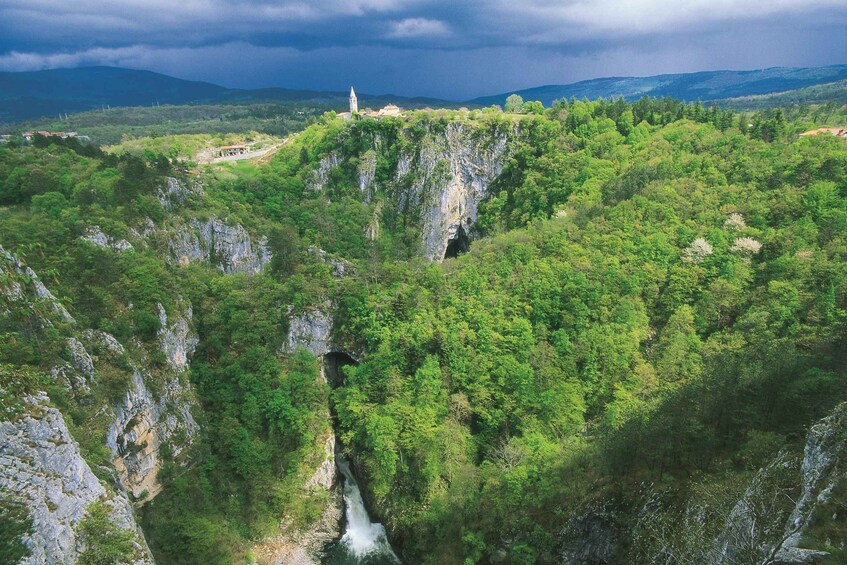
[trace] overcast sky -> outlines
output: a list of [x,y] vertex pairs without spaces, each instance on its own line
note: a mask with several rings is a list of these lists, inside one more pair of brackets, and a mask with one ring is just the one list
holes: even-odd
[[847,62],[847,0],[256,0],[0,0],[0,70],[31,70],[101,64],[153,70],[183,78],[205,80],[231,87],[276,86],[340,91],[354,84],[359,91],[462,99],[546,84],[562,84],[595,77],[644,75],[714,69],[753,69],[774,66],[815,66]]

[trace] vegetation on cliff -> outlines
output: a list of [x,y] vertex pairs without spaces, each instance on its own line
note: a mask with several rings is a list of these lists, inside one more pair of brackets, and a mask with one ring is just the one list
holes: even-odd
[[[330,114],[305,130],[265,165],[203,169],[202,190],[174,209],[158,194],[168,175],[190,185],[185,173],[162,154],[114,155],[72,142],[38,140],[33,147],[0,147],[0,245],[26,259],[80,324],[144,346],[161,330],[157,304],[172,313],[180,297],[191,302],[200,342],[189,372],[203,409],[193,466],[166,465],[159,474],[165,490],[143,508],[145,532],[155,555],[164,562],[231,562],[244,558],[250,540],[273,533],[283,515],[302,525],[314,520],[319,506],[300,486],[319,453],[328,402],[337,414],[341,441],[360,468],[369,499],[409,563],[559,562],[569,520],[596,502],[613,500],[622,513],[638,505],[644,484],[679,502],[698,495],[726,508],[742,494],[747,480],[782,449],[799,449],[807,426],[847,397],[847,142],[832,136],[796,137],[809,124],[779,110],[747,115],[669,100],[561,102],[539,114],[504,114],[496,110],[420,112],[408,118],[343,122]],[[479,205],[470,251],[438,265],[422,260],[423,206],[451,172],[422,181],[419,169],[400,174],[410,155],[432,145],[453,123],[475,141],[506,140],[509,155]],[[182,263],[169,256],[169,225],[176,220],[219,216],[267,238],[273,259],[264,273],[224,275],[213,264]],[[333,308],[335,341],[363,354],[335,391],[317,379],[318,364],[307,352],[282,353],[290,314],[326,304]],[[33,327],[15,313],[0,316],[1,361],[47,371],[61,348],[51,329]],[[134,247],[123,251],[93,245],[82,238],[93,224]],[[656,538],[622,538],[617,549],[649,555]],[[339,278],[332,263],[343,260],[348,267]],[[125,382],[111,382],[118,397]]]

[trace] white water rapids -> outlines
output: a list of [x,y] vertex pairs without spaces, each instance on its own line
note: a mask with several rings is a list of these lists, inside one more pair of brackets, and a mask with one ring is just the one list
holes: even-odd
[[395,555],[388,541],[384,526],[380,523],[372,522],[365,507],[358,484],[350,469],[350,464],[340,453],[336,452],[336,465],[344,477],[343,494],[346,520],[344,533],[339,543],[346,548],[353,557],[369,562],[376,558],[379,562],[392,563],[399,563],[399,559]]

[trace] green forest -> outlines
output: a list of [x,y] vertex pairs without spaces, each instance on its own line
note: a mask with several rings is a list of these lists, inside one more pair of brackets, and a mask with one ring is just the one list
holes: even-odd
[[[614,537],[606,554],[611,562],[699,563],[706,560],[705,536],[718,536],[739,497],[778,457],[794,457],[783,473],[795,473],[809,427],[847,399],[847,140],[830,135],[797,136],[809,128],[847,123],[846,106],[777,108],[745,113],[664,99],[560,101],[551,107],[512,99],[507,109],[415,111],[402,118],[343,120],[330,111],[297,134],[266,163],[204,169],[194,176],[172,155],[102,150],[75,140],[36,139],[32,145],[0,144],[0,245],[31,267],[77,322],[40,324],[34,312],[0,304],[1,413],[10,418],[17,397],[39,386],[62,412],[91,466],[110,466],[105,424],[92,407],[115,401],[131,386],[118,358],[86,395],[72,395],[46,377],[64,355],[65,337],[89,328],[111,334],[127,347],[129,357],[146,359],[154,378],[169,369],[154,345],[161,328],[159,304],[170,317],[190,303],[199,342],[184,380],[199,399],[199,440],[157,472],[163,490],[136,510],[153,555],[159,563],[252,563],[252,543],[275,532],[283,515],[297,529],[317,521],[325,500],[304,494],[299,485],[321,459],[322,440],[334,428],[344,452],[354,462],[370,509],[384,524],[397,554],[406,564],[558,563],[579,532],[598,526],[574,517],[599,514]],[[405,156],[424,154],[452,130],[477,147],[507,146],[501,169],[480,200],[468,252],[433,263],[423,257],[424,214],[452,172],[401,171]],[[272,260],[260,273],[223,273],[212,261],[181,264],[170,260],[167,225],[216,216],[266,239]],[[292,315],[331,309],[333,342],[356,354],[339,383],[321,381],[320,361],[306,350],[284,351]],[[803,547],[828,552],[825,564],[847,561],[847,474],[843,470],[830,501],[803,532]],[[775,472],[772,514],[788,517],[799,486]],[[203,187],[174,209],[158,196],[167,176]],[[134,245],[124,252],[98,246],[81,238],[91,226]],[[101,553],[109,563],[126,561],[132,544],[110,532]],[[295,114],[262,131],[281,135],[305,119]],[[374,165],[370,193],[364,194],[358,177],[366,162]],[[329,155],[337,162],[319,185],[313,179]],[[737,563],[762,562],[756,548],[737,555]],[[696,527],[688,520],[691,507],[705,508]],[[2,530],[21,535],[5,510]],[[139,236],[147,222],[162,227],[151,236]],[[93,511],[87,532],[104,516]]]

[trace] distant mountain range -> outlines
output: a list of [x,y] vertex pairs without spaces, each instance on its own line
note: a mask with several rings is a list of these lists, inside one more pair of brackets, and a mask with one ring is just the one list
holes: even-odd
[[[109,106],[144,106],[172,104],[275,102],[308,102],[346,106],[348,93],[277,88],[249,89],[232,89],[205,82],[184,80],[149,71],[99,66],[26,72],[0,72],[0,122],[14,122],[45,116],[79,112]],[[376,106],[392,102],[403,103],[408,106],[443,105],[455,106],[459,103],[421,97],[411,98],[388,95],[373,95],[361,94],[360,98]]]
[[[0,122],[14,122],[39,117],[78,112],[108,106],[148,106],[158,104],[244,103],[255,102],[300,102],[324,104],[329,107],[346,105],[347,93],[276,88],[251,89],[232,89],[205,82],[183,80],[154,72],[113,67],[85,67],[28,72],[0,72]],[[774,68],[751,71],[713,71],[640,77],[620,77],[602,78],[561,85],[551,85],[514,91],[526,100],[539,100],[547,105],[560,98],[608,98],[621,96],[630,101],[645,96],[659,97],[668,96],[688,101],[733,99],[742,102],[746,97],[791,91],[847,79],[847,64],[813,68]],[[375,107],[392,101],[410,107],[433,106],[457,106],[463,103],[429,98],[412,98],[389,95],[363,95],[359,97]],[[485,106],[504,103],[511,92],[471,99],[463,104]],[[798,99],[787,95],[786,100]]]
[[646,96],[655,97],[671,97],[688,101],[706,101],[783,92],[820,84],[847,79],[847,64],[823,67],[805,68],[787,68],[779,67],[749,71],[712,71],[659,75],[647,77],[614,77],[593,79],[569,84],[543,86],[472,99],[471,103],[486,106],[493,104],[503,104],[508,95],[515,93],[520,95],[526,100],[538,100],[548,106],[556,99],[568,98],[587,99],[622,97],[630,101]]

